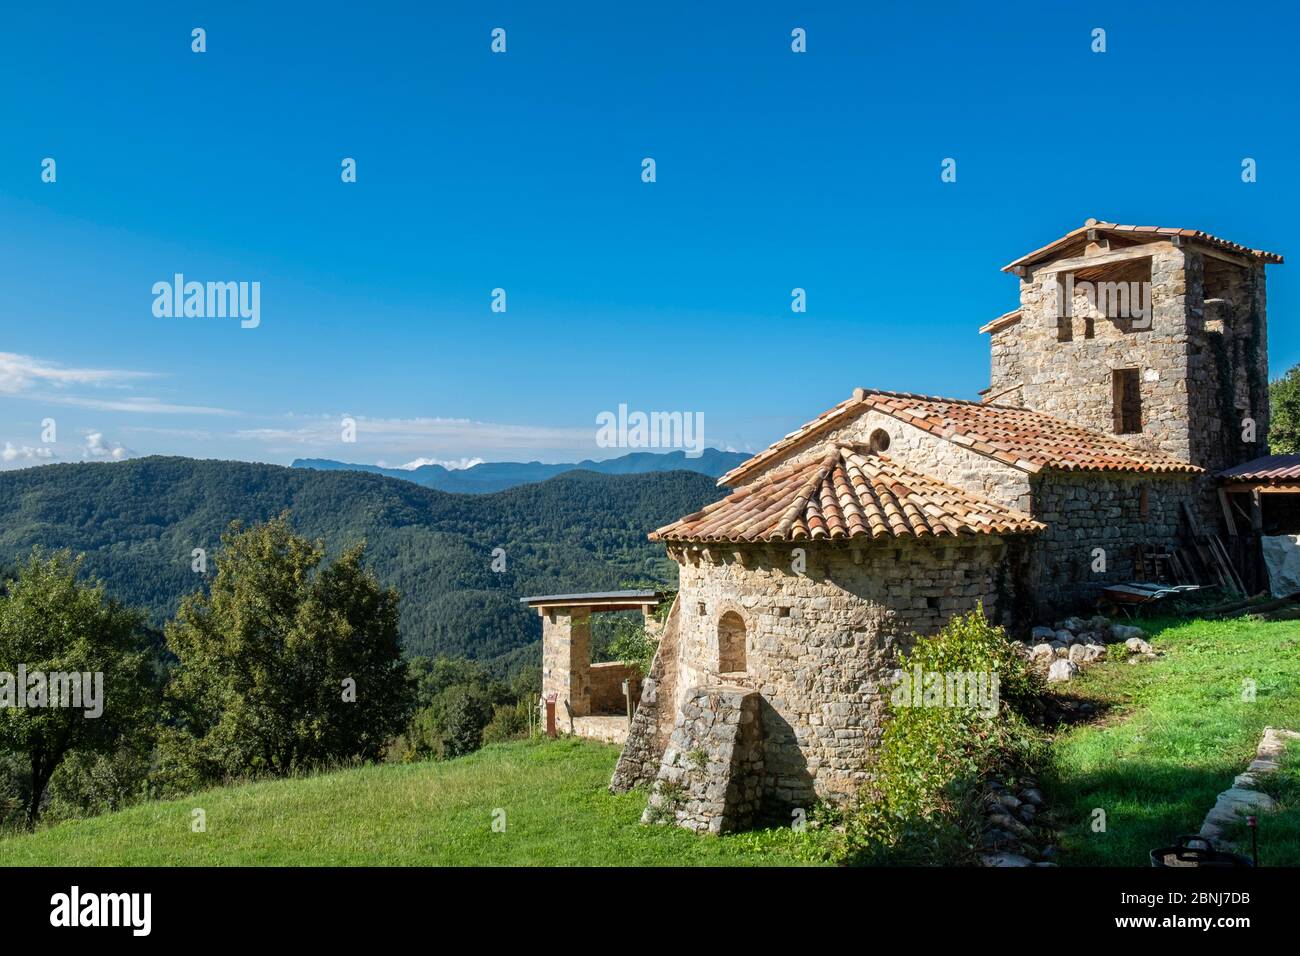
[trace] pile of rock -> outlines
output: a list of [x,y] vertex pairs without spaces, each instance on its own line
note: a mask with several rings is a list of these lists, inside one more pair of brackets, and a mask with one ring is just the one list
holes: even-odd
[[1145,632],[1138,627],[1112,622],[1106,617],[1098,615],[1090,618],[1069,617],[1051,626],[1037,626],[1033,628],[1029,639],[1021,644],[1024,653],[1031,663],[1045,671],[1049,683],[1065,682],[1073,678],[1083,667],[1116,656],[1112,646],[1122,644],[1130,664],[1159,657],[1147,641]]
[[980,861],[984,866],[1005,867],[1032,866],[1055,866],[1056,848],[1051,845],[1044,845],[1044,840],[1050,839],[1051,830],[1040,822],[1045,801],[1033,777],[1024,777],[1011,786],[997,780],[988,780],[981,795],[985,821],[982,836]]

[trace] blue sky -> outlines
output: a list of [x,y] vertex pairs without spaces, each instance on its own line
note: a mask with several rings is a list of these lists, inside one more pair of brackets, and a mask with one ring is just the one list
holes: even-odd
[[[51,3],[6,11],[0,62],[0,467],[157,453],[281,462],[308,455],[396,465],[414,460],[569,460],[623,453],[596,447],[596,415],[619,407],[704,413],[706,444],[756,451],[862,386],[971,397],[988,382],[987,340],[976,328],[1017,303],[1017,282],[999,267],[1093,216],[1114,221],[1199,228],[1254,247],[1300,255],[1289,232],[1300,198],[1293,45],[1298,16],[1283,3],[1037,3],[1023,4],[651,4],[135,4],[127,8]],[[179,272],[194,280],[261,282],[261,325],[243,330],[236,319],[155,318],[151,286]],[[1293,264],[1269,268],[1270,363],[1275,376],[1300,359]],[[1258,183],[1241,183],[1242,157],[1258,160]],[[807,289],[808,312],[790,312],[792,288]],[[807,30],[807,54],[790,52],[792,28]],[[342,158],[357,159],[357,183],[340,182]],[[342,416],[358,421],[356,444],[341,442]],[[940,182],[943,158],[957,159],[957,183]],[[191,52],[192,28],[207,30],[207,53]],[[492,54],[490,32],[506,29],[507,53]],[[507,312],[490,311],[492,288],[506,289]],[[657,182],[641,182],[642,158],[656,159]],[[43,158],[57,160],[57,182],[41,182]],[[1106,29],[1107,52],[1090,52],[1095,27]],[[57,441],[42,443],[43,419],[56,420]]]

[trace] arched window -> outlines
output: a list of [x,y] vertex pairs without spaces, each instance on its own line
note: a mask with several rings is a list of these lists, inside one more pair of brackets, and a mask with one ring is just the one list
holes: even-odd
[[719,672],[724,673],[743,672],[747,670],[746,655],[746,631],[743,618],[735,611],[727,611],[720,619],[718,624]]
[[890,443],[890,436],[885,430],[877,428],[870,433],[868,441],[871,451],[877,453],[881,453],[889,449]]

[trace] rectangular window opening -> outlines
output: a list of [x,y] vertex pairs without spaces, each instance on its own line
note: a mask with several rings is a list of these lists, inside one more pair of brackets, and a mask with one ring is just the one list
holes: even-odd
[[1112,370],[1112,396],[1114,432],[1118,434],[1133,434],[1142,432],[1142,414],[1140,384],[1140,370],[1136,368]]

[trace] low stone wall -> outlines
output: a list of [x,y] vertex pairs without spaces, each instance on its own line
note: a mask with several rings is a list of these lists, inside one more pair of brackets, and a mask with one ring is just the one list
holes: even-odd
[[627,708],[625,696],[622,689],[622,682],[626,680],[630,681],[630,692],[634,700],[639,697],[641,689],[641,679],[636,669],[621,662],[609,662],[592,665],[590,669],[590,713],[594,715],[625,714]]
[[690,688],[663,759],[642,823],[673,823],[698,832],[723,833],[749,828],[760,813],[763,770],[763,736],[759,695],[751,689],[729,686]]

